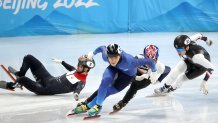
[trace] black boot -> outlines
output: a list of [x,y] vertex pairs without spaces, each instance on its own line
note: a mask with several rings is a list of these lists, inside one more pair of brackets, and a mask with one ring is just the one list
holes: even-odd
[[124,107],[125,107],[127,103],[124,103],[121,99],[118,103],[113,106],[113,110],[115,111],[119,111],[120,110]]
[[6,86],[7,89],[14,90],[16,88],[21,88],[19,89],[23,90],[23,86],[21,85],[17,82],[8,82]]
[[17,79],[23,76],[23,74],[20,74],[22,73],[18,71],[13,68],[14,67],[9,66],[8,68],[9,72],[13,74],[14,76],[15,74],[16,79]]

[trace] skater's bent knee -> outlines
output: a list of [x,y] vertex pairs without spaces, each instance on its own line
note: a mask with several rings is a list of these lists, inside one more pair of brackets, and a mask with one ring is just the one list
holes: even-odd
[[30,59],[34,57],[30,54],[26,54],[28,55],[24,56],[24,59]]

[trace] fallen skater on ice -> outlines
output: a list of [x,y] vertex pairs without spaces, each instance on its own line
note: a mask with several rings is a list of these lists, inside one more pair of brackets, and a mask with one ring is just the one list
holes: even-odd
[[[23,86],[29,90],[29,91],[33,92],[38,95],[50,95],[66,93],[74,92],[74,97],[76,101],[80,97],[78,97],[80,93],[84,87],[86,83],[86,80],[89,70],[95,67],[95,63],[94,59],[89,59],[86,55],[79,57],[78,62],[77,68],[74,67],[68,64],[64,61],[57,59],[53,59],[54,62],[62,64],[69,72],[57,77],[53,77],[46,69],[40,61],[33,56],[31,55],[27,55],[23,58],[23,62],[20,71],[17,71],[11,67],[9,67],[9,71],[16,76],[16,80],[17,81],[13,82],[0,81],[0,88],[8,89],[12,89],[12,90],[19,86]],[[27,77],[25,75],[28,69],[30,69],[35,79],[35,81],[34,81]]]

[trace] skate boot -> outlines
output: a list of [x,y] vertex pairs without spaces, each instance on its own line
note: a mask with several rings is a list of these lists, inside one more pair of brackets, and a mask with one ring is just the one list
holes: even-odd
[[19,74],[18,76],[19,72],[18,71],[13,68],[14,67],[9,66],[8,68],[9,72],[13,74],[14,76],[15,74],[16,79],[20,78]]
[[88,111],[88,115],[91,116],[97,116],[100,112],[102,108],[102,106],[96,104],[95,106]]
[[[18,74],[20,74],[19,71],[15,70],[13,67],[9,66],[8,68],[9,72],[13,74],[14,76],[15,74],[16,79],[18,79],[22,76]],[[23,86],[21,85],[17,82],[16,81],[14,87],[17,88],[21,88],[19,89],[23,90]]]
[[78,106],[77,104],[77,106],[74,110],[75,115],[76,114],[79,114],[87,112],[90,108],[88,107],[86,103],[85,104],[81,104]]
[[113,111],[118,111],[122,109],[122,108],[126,106],[127,103],[124,103],[121,99],[118,103],[113,106]]
[[6,89],[13,90],[16,88],[21,88],[22,86],[17,82],[8,82],[6,85]]
[[173,89],[172,86],[164,84],[164,86],[156,89],[154,90],[155,94],[162,95],[166,95],[170,92],[174,90]]
[[19,88],[18,84],[19,85],[20,84],[12,82],[0,81],[0,88],[7,89],[13,91],[14,91],[15,88]]
[[78,107],[82,105],[87,105],[87,102],[85,101],[84,102],[80,102],[77,104],[77,108]]

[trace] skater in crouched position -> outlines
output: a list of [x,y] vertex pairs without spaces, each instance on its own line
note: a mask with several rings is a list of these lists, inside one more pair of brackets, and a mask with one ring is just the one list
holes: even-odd
[[[170,71],[171,70],[169,66],[166,66],[158,60],[159,54],[159,49],[157,46],[153,45],[147,45],[144,49],[142,54],[137,55],[136,58],[149,58],[153,59],[154,62],[157,70],[157,80],[152,80],[148,77],[151,73],[151,69],[150,67],[146,65],[140,66],[137,69],[137,74],[135,78],[133,79],[129,89],[126,93],[122,100],[121,100],[116,104],[113,107],[113,112],[119,111],[120,110],[125,106],[126,106],[128,102],[132,99],[137,92],[139,90],[145,88],[151,84],[155,84],[159,83],[167,76]],[[83,104],[87,104],[95,98],[97,94],[97,91],[95,91],[92,95],[83,102],[78,103],[79,106]]]
[[206,37],[201,34],[196,34],[190,37],[186,35],[180,35],[175,38],[174,42],[174,46],[177,51],[179,56],[183,58],[185,60],[181,60],[172,70],[169,74],[163,81],[165,82],[164,86],[159,88],[155,89],[155,93],[162,95],[162,94],[166,94],[170,92],[175,90],[181,86],[184,81],[191,80],[205,73],[206,73],[204,78],[200,86],[200,90],[203,91],[203,94],[207,95],[208,91],[207,82],[211,75],[213,70],[214,66],[210,61],[210,56],[208,52],[201,46],[196,44],[196,41],[200,39],[206,42],[206,44],[210,46],[213,42]]
[[[33,92],[38,95],[47,95],[60,94],[65,93],[74,92],[75,99],[78,100],[78,95],[84,87],[86,83],[86,79],[89,71],[95,66],[95,63],[93,59],[89,59],[86,55],[79,57],[78,62],[77,68],[74,67],[68,64],[64,61],[56,59],[52,60],[57,63],[61,63],[69,72],[58,77],[53,77],[46,69],[40,61],[33,56],[31,55],[27,55],[23,58],[23,62],[20,71],[16,71],[11,67],[9,67],[9,71],[13,73],[17,78],[15,83],[11,82],[0,81],[1,88],[10,89],[14,89],[17,84],[23,86],[29,90],[29,91]],[[26,73],[28,69],[30,69],[36,81],[34,81],[25,76]]]
[[156,75],[157,75],[156,68],[155,64],[152,59],[146,58],[137,59],[123,51],[120,48],[117,44],[111,44],[106,47],[107,46],[101,46],[97,48],[94,52],[91,52],[87,55],[91,58],[98,53],[102,52],[102,57],[104,61],[109,62],[110,65],[105,69],[100,86],[96,92],[94,93],[97,93],[95,97],[88,103],[84,103],[80,105],[77,106],[73,111],[75,114],[84,113],[88,111],[88,115],[91,116],[95,116],[101,111],[103,102],[107,97],[111,95],[119,92],[129,85],[130,83],[135,77],[137,70],[137,66],[148,65],[151,69],[152,73],[151,75],[151,79],[155,79]]
[[152,58],[155,63],[157,70],[157,80],[152,80],[149,78],[150,72],[151,74],[151,69],[146,65],[145,65],[138,67],[137,74],[137,76],[133,80],[128,91],[126,93],[122,100],[121,100],[116,104],[113,107],[113,111],[115,111],[115,112],[120,110],[125,106],[126,106],[128,102],[132,99],[137,92],[139,90],[145,88],[151,84],[155,84],[159,83],[167,76],[170,71],[171,70],[169,66],[166,66],[158,60],[159,54],[159,49],[157,46],[153,45],[149,45],[144,48],[143,56],[142,54],[137,55],[136,58]]

